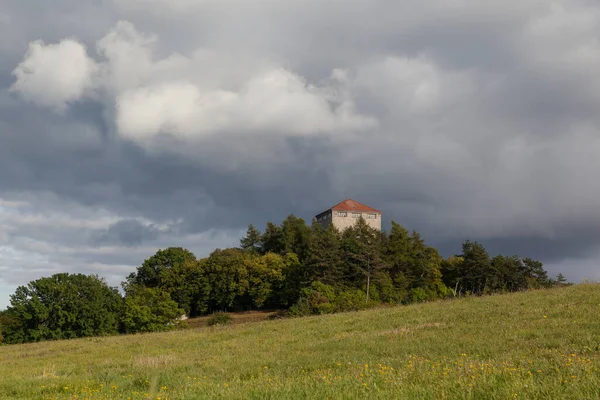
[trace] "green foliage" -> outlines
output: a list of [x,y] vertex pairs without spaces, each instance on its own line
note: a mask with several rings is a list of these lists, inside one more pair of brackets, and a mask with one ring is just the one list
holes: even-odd
[[442,269],[444,265],[444,261],[435,248],[425,245],[423,240],[417,232],[410,233],[399,224],[392,222],[392,229],[386,243],[385,258],[390,267],[389,272],[396,294],[388,288],[389,295],[396,300],[400,298],[404,301],[411,302],[429,300],[446,296],[448,291],[443,280]]
[[140,286],[130,287],[125,300],[124,312],[122,319],[122,325],[124,333],[154,332],[171,330],[179,325],[178,318],[181,317],[184,311],[178,307],[177,303],[172,300],[168,292],[155,288]]
[[291,214],[282,222],[281,227],[282,243],[283,247],[282,254],[293,253],[297,255],[300,261],[304,264],[308,257],[310,237],[310,229],[302,218],[298,218]]
[[277,303],[277,296],[284,284],[284,277],[283,272],[286,267],[285,259],[279,255],[269,253],[262,256],[234,249],[227,249],[214,251],[208,259],[204,260],[203,267],[210,289],[210,294],[208,300],[208,309],[214,311],[227,309],[244,310],[261,307],[266,304]]
[[366,308],[377,305],[378,303],[375,299],[376,296],[372,295],[370,301],[368,302],[365,301],[365,292],[359,289],[346,289],[338,292],[336,296],[334,301],[335,307],[335,312],[356,311],[366,309]]
[[178,305],[188,316],[196,316],[206,312],[208,308],[208,297],[210,288],[201,264],[196,259],[195,255],[188,250],[180,247],[171,247],[164,250],[160,250],[147,260],[133,273],[128,276],[127,281],[123,286],[126,292],[132,287],[140,286],[159,289],[167,292]]
[[421,287],[416,287],[411,289],[408,295],[406,303],[418,303],[435,300],[436,299],[442,298],[447,296],[447,292],[443,289],[439,291],[434,290]]
[[247,229],[246,236],[240,240],[240,245],[243,250],[249,251],[255,253],[259,253],[261,249],[262,236],[259,230],[250,224]]
[[261,250],[263,254],[269,253],[282,254],[284,249],[283,238],[283,233],[281,227],[276,225],[271,222],[268,222],[264,233],[261,238]]
[[284,268],[283,272],[284,280],[280,289],[275,298],[279,306],[288,307],[293,304],[299,299],[301,290],[309,284],[309,275],[305,265],[301,264],[296,253],[288,253],[283,257],[284,263]]
[[138,267],[136,272],[130,274],[127,278],[127,285],[141,285],[147,287],[159,287],[163,285],[162,278],[164,272],[178,265],[184,264],[188,262],[196,261],[195,255],[188,250],[180,247],[171,247],[163,250],[158,250],[156,254],[143,262],[142,266]]
[[498,279],[492,268],[492,264],[489,256],[483,245],[468,240],[463,243],[461,256],[462,260],[461,266],[462,272],[462,280],[459,286],[464,290],[473,293],[483,293],[487,283],[493,283]]
[[290,308],[289,313],[292,316],[303,316],[317,314],[327,314],[335,311],[335,291],[333,287],[317,281],[312,283],[310,286],[301,290],[300,297],[297,303]]
[[383,249],[382,238],[378,231],[368,225],[361,216],[357,221],[355,225],[347,229],[343,233],[342,246],[343,252],[347,267],[346,274],[356,284],[363,280],[366,293],[365,301],[368,303],[372,277],[378,272],[388,268],[388,265],[382,257]]
[[231,316],[229,314],[221,312],[216,312],[218,313],[214,313],[207,321],[208,326],[222,325],[227,325],[231,324],[232,320]]
[[360,289],[342,288],[337,290],[332,286],[317,281],[312,283],[309,287],[302,290],[301,295],[297,303],[292,306],[289,311],[289,316],[303,316],[327,314],[337,312],[361,310],[379,304],[375,301],[366,301],[365,297],[366,293]]
[[302,219],[291,214],[279,225],[268,222],[263,234],[251,224],[240,242],[240,248],[217,249],[206,258],[198,261],[190,251],[180,247],[172,247],[158,251],[127,277],[123,285],[126,295],[123,302],[116,290],[65,274],[43,279],[27,288],[21,286],[14,295],[12,307],[0,315],[0,340],[11,343],[115,333],[119,320],[123,332],[138,332],[171,329],[180,315],[196,316],[218,311],[287,308],[290,315],[310,315],[362,309],[383,303],[394,304],[416,303],[454,296],[483,294],[568,285],[563,276],[559,275],[556,281],[548,278],[541,262],[516,256],[489,256],[482,244],[469,241],[462,243],[462,254],[443,259],[435,248],[428,246],[417,232],[411,232],[393,220],[390,234],[371,228],[363,218],[358,218],[353,226],[340,232],[331,224],[325,228],[314,220],[309,228]]
[[549,281],[547,276],[547,272],[543,268],[543,264],[539,261],[533,260],[529,258],[524,258],[523,261],[524,274],[527,284],[529,288],[541,288],[549,286]]
[[493,275],[491,280],[488,276],[488,283],[487,287],[489,291],[515,291],[525,287],[526,285],[526,280],[523,274],[523,266],[521,261],[518,256],[513,256],[509,257],[501,255],[496,255],[491,261]]
[[44,340],[65,339],[90,336],[108,335],[118,333],[119,317],[122,305],[121,298],[116,288],[111,288],[101,279],[95,275],[72,274],[62,273],[30,282],[27,286],[20,286],[10,298],[10,305],[2,317],[2,331],[5,343],[12,343],[35,342]]
[[167,269],[161,270],[160,280],[161,284],[158,288],[169,293],[171,297],[186,314],[191,317],[200,315],[207,312],[210,292],[210,285],[203,269],[203,264],[195,260],[187,260],[182,263],[178,263]]
[[564,286],[571,285],[571,283],[569,283],[562,273],[559,273],[557,276],[555,283],[556,286]]
[[313,221],[311,228],[311,237],[306,264],[306,280],[305,284],[315,281],[320,281],[326,284],[335,285],[344,279],[344,264],[339,232],[332,223],[325,229],[320,223]]

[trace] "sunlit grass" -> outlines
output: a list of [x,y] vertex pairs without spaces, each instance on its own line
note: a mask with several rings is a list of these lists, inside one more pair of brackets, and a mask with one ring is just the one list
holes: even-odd
[[600,399],[600,285],[589,284],[566,288],[380,309],[361,312],[143,335],[87,339],[0,347],[0,399],[90,399],[307,398],[493,398]]

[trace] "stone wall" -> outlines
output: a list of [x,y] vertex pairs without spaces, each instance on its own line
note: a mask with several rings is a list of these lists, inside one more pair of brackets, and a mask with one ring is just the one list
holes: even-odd
[[332,211],[332,215],[331,219],[336,227],[341,231],[342,231],[352,226],[356,223],[361,215],[368,225],[380,231],[381,231],[381,214],[364,213],[349,211]]

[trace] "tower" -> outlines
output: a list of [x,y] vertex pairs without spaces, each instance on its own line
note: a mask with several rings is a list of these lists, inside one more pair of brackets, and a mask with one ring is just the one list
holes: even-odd
[[316,220],[321,223],[324,227],[333,224],[338,230],[342,231],[354,225],[358,219],[362,216],[368,225],[380,231],[381,231],[381,222],[382,212],[378,210],[357,202],[351,199],[346,199],[340,203],[326,210],[315,216]]

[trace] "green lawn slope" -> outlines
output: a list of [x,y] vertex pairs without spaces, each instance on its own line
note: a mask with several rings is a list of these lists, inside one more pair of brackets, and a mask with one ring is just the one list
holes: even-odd
[[326,398],[438,399],[449,398],[497,399],[518,398],[570,399],[600,399],[600,285],[586,284],[563,288],[388,308],[351,313],[141,335],[86,339],[0,347],[0,399],[186,399],[219,398],[245,399]]

